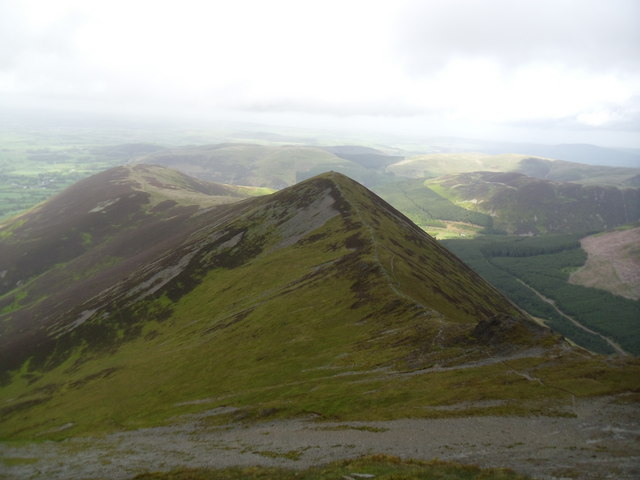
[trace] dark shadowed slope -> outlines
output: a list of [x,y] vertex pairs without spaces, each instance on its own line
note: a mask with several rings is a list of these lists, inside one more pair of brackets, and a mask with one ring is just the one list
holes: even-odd
[[0,346],[3,362],[14,365],[24,359],[13,350],[23,343],[16,338],[49,337],[45,330],[56,317],[123,279],[131,270],[144,265],[181,242],[187,232],[196,225],[188,220],[205,207],[215,209],[215,205],[237,202],[248,196],[242,188],[203,182],[162,167],[136,166],[114,168],[79,182],[62,193],[30,211],[3,224],[0,231]]
[[[469,411],[490,413],[563,412],[573,397],[625,392],[637,385],[634,362],[604,364],[604,360],[572,349],[522,315],[515,307],[440,245],[377,196],[343,175],[329,172],[272,195],[159,219],[150,240],[133,243],[141,250],[116,267],[110,266],[87,282],[71,277],[53,296],[66,300],[89,284],[93,290],[75,303],[68,301],[51,302],[48,309],[32,317],[28,330],[17,320],[24,309],[35,309],[49,299],[47,292],[22,305],[19,298],[3,319],[5,371],[0,426],[8,437],[56,436],[158,425],[181,414],[211,409],[212,420],[231,411],[237,418],[312,415],[324,418],[396,418],[434,415],[429,406],[462,404],[455,414]],[[130,231],[148,231],[134,224]]]

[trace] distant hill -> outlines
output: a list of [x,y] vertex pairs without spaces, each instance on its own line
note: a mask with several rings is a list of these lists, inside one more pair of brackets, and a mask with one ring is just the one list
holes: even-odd
[[382,169],[393,163],[401,160],[405,157],[399,156],[393,156],[382,152],[376,149],[354,145],[343,145],[339,146],[319,147],[341,158],[352,161],[366,168],[373,169]]
[[619,167],[625,167],[640,168],[640,154],[620,149],[609,148],[586,144],[566,144],[550,145],[526,144],[521,146],[522,151],[530,154],[572,162],[593,165]]
[[[114,166],[131,163],[157,164],[177,169],[197,178],[220,183],[256,186],[271,189],[281,189],[326,171],[340,172],[371,188],[383,187],[406,178],[422,178],[475,171],[515,171],[543,179],[589,184],[640,187],[640,169],[589,165],[536,157],[526,150],[517,150],[519,144],[507,144],[523,154],[455,153],[421,154],[440,149],[445,151],[473,148],[490,153],[495,145],[485,142],[445,145],[399,145],[375,148],[350,143],[319,146],[318,139],[265,134],[227,135],[218,138],[229,138],[243,143],[202,144],[213,137],[186,132],[177,134],[164,131],[135,132],[127,131],[119,134],[112,133],[103,138],[104,133],[96,132],[88,136],[79,132],[59,137],[52,130],[43,136],[21,133],[22,142],[4,142],[0,159],[0,222],[49,198],[80,179]],[[286,141],[298,143],[283,146]],[[166,146],[172,144],[192,146]]]
[[417,178],[429,178],[447,175],[480,171],[503,172],[517,172],[533,177],[553,181],[622,186],[640,186],[638,179],[640,175],[640,168],[633,168],[597,166],[518,154],[454,153],[438,153],[412,156],[388,166],[386,170],[398,176]]
[[[209,412],[211,422],[232,412],[236,420],[311,415],[325,419],[380,419],[429,416],[435,406],[458,405],[456,416],[471,409],[476,414],[556,413],[572,406],[572,398],[627,391],[637,385],[636,367],[627,362],[608,364],[597,356],[586,362],[583,351],[573,349],[548,330],[537,325],[465,265],[396,210],[361,185],[338,173],[323,174],[271,195],[228,202],[235,193],[224,186],[207,184],[158,167],[118,167],[83,181],[32,212],[4,225],[0,230],[2,277],[0,424],[3,438],[54,438],[159,425],[180,415]],[[206,204],[193,205],[196,196]]]
[[623,167],[640,168],[640,150],[632,149],[605,147],[589,144],[580,143],[548,144],[498,141],[450,137],[424,139],[424,146],[420,149],[425,152],[433,152],[459,154],[475,152],[482,152],[495,155],[510,154],[519,154],[591,165],[614,167]]
[[453,201],[440,195],[426,186],[424,179],[412,179],[379,186],[374,189],[376,193],[400,210],[419,226],[429,232],[440,232],[442,228],[458,232],[455,236],[473,235],[483,231],[491,231],[493,227],[493,220],[491,215],[466,208],[457,204]]
[[383,167],[399,158],[387,155],[377,150],[354,146],[324,147],[289,145],[227,144],[186,147],[169,149],[138,158],[137,162],[156,164],[179,170],[196,177],[211,181],[233,184],[248,185],[281,189],[326,171],[338,171],[365,184],[377,183],[384,176]]
[[475,172],[441,177],[427,181],[425,185],[443,197],[464,208],[491,215],[495,229],[518,235],[554,233],[579,233],[599,231],[640,220],[640,188],[621,188],[591,185],[583,186],[578,184],[553,182],[530,177],[519,173],[483,172]]
[[[142,265],[160,250],[176,241],[176,236],[185,235],[186,220],[202,208],[234,202],[250,197],[251,189],[204,182],[162,167],[141,165],[130,167],[117,167],[80,181],[60,194],[26,213],[0,224],[0,263],[2,270],[0,277],[0,314],[21,317],[20,330],[33,333],[34,323],[54,309],[64,309],[85,301],[114,279],[126,274],[126,269]],[[6,340],[7,329],[0,327]]]

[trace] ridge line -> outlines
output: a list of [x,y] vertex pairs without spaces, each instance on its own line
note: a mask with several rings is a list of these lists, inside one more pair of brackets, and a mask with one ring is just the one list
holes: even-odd
[[[358,206],[355,202],[350,202],[360,222],[368,231],[373,248],[374,260],[381,270],[383,275],[386,279],[389,287],[396,295],[408,301],[422,309],[422,314],[432,319],[438,320],[440,324],[437,336],[440,336],[444,328],[443,315],[439,312],[425,305],[406,293],[402,292],[399,288],[399,282],[393,277],[389,273],[380,258],[377,239],[373,228],[364,218]],[[345,192],[338,182],[333,182],[343,198],[346,198]],[[393,267],[393,259],[395,259],[396,254],[392,252],[392,269]]]

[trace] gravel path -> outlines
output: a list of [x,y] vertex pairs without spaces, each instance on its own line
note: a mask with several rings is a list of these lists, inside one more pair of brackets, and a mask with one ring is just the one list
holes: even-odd
[[415,420],[408,419],[382,422],[317,423],[311,420],[274,421],[244,426],[206,427],[202,416],[193,416],[181,424],[94,437],[19,446],[0,445],[0,479],[128,479],[144,471],[168,470],[178,467],[221,467],[237,465],[268,465],[298,468],[366,454],[381,453],[425,460],[436,458],[493,467],[508,467],[539,479],[557,479],[564,478],[629,480],[640,478],[640,410],[636,405],[614,404],[611,399],[579,401],[575,407],[577,418],[523,417],[475,417],[451,419]]

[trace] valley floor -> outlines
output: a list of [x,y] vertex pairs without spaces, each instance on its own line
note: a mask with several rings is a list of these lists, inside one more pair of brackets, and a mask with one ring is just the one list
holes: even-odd
[[616,403],[612,398],[579,400],[574,407],[576,417],[473,417],[442,419],[409,419],[381,422],[357,422],[331,423],[308,420],[272,421],[247,425],[207,426],[207,416],[218,414],[219,410],[191,416],[182,423],[170,426],[53,442],[26,444],[0,444],[0,479],[129,479],[141,472],[170,470],[179,467],[217,467],[256,465],[279,466],[299,469],[336,460],[369,454],[382,453],[408,458],[452,460],[487,467],[507,467],[539,479],[640,479],[640,413],[637,405]]

